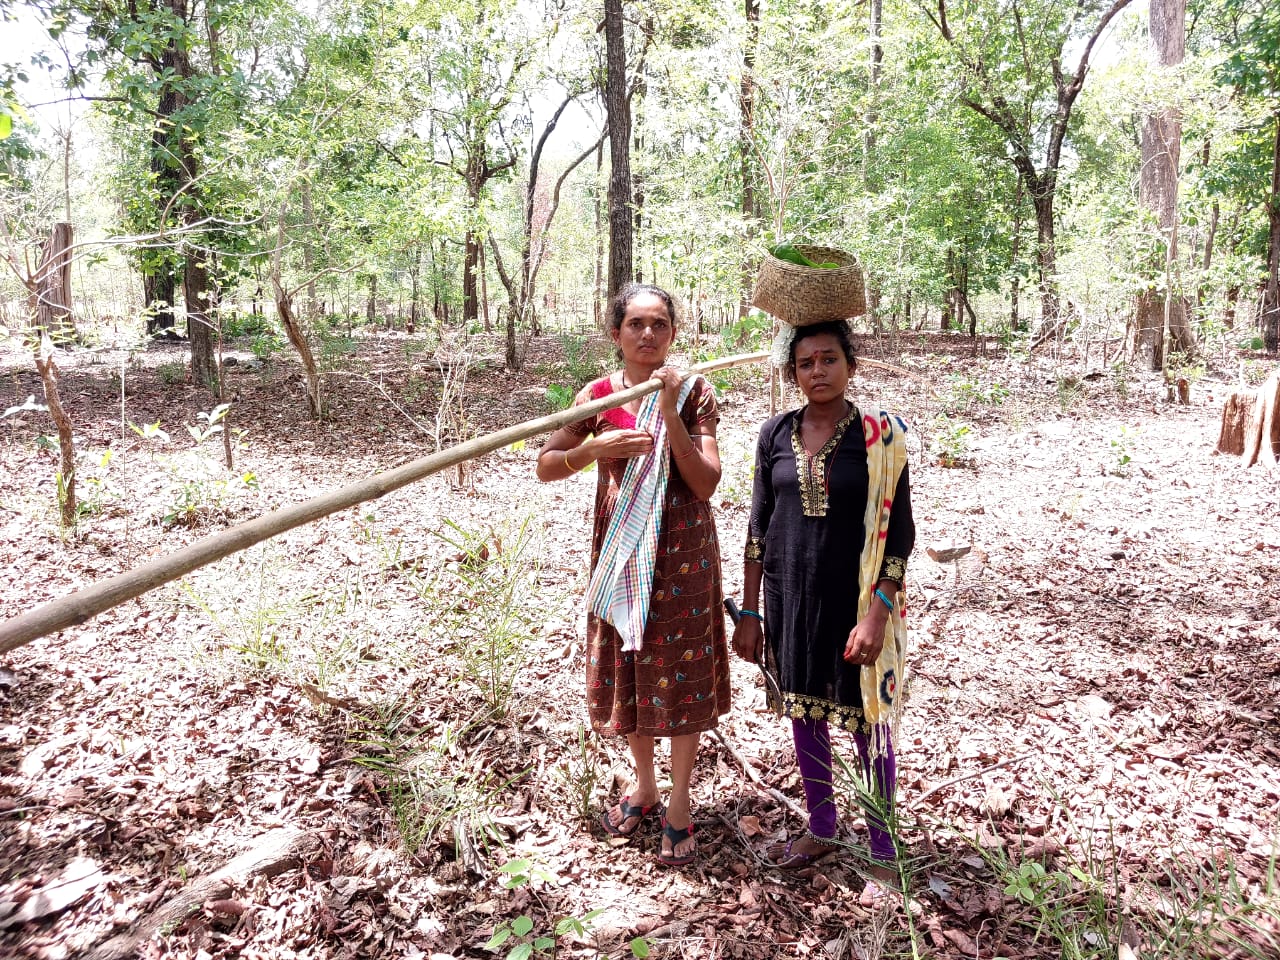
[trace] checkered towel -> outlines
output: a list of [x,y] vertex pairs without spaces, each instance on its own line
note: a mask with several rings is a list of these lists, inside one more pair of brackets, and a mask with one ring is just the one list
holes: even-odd
[[[658,540],[670,467],[670,453],[667,442],[665,425],[659,406],[661,391],[645,396],[636,418],[636,429],[645,430],[654,437],[654,449],[647,457],[630,459],[622,478],[616,503],[605,534],[599,559],[588,589],[590,610],[613,625],[622,638],[622,651],[640,651],[651,598]],[[681,386],[676,408],[682,408],[697,377],[691,375]]]

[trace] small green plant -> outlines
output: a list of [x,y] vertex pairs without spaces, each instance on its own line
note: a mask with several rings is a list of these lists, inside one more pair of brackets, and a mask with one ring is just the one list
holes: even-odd
[[437,536],[455,552],[448,571],[424,599],[439,609],[438,617],[455,641],[454,650],[464,665],[466,677],[474,682],[495,717],[507,715],[517,675],[527,660],[527,638],[536,628],[537,616],[526,600],[533,592],[539,564],[534,549],[531,519],[527,515],[520,524],[482,531],[469,530],[450,520]]
[[1128,361],[1121,359],[1113,363],[1110,369],[1110,380],[1113,388],[1120,399],[1127,399],[1129,395],[1129,382],[1132,371]]
[[1055,386],[1059,407],[1062,413],[1068,413],[1085,394],[1085,383],[1077,377],[1069,376],[1057,376]]
[[[550,927],[539,931],[537,922],[527,912],[509,921],[500,922],[489,939],[484,945],[484,949],[496,952],[510,944],[505,960],[527,960],[535,954],[543,954],[555,958],[558,954],[559,941],[566,936],[584,937],[604,911],[600,909],[594,909],[580,916],[564,916],[554,920]],[[507,875],[501,884],[507,889],[529,887],[536,902],[538,898],[534,885],[555,882],[554,876],[528,859],[523,858],[505,863],[497,869]],[[633,957],[643,960],[650,955],[649,943],[641,936],[630,941],[629,947]]]
[[131,422],[128,423],[129,429],[144,440],[153,441],[163,444],[169,442],[169,434],[161,428],[159,421],[152,424],[145,424],[140,426]]
[[255,335],[250,344],[250,349],[256,359],[266,361],[274,354],[282,349],[284,345],[283,339],[273,332],[263,331]]
[[743,318],[722,330],[722,341],[726,350],[746,350],[750,348],[764,349],[768,346],[772,329],[772,322],[767,314],[763,311],[753,308]]
[[1029,930],[1033,941],[1065,960],[1091,960],[1114,956],[1120,938],[1122,919],[1115,908],[1116,896],[1114,877],[1108,876],[1108,862],[1114,867],[1114,858],[1108,861],[1094,857],[1088,847],[1080,860],[1063,853],[1063,865],[1028,857],[1015,864],[1003,847],[984,847],[975,841],[974,845],[990,866],[1003,893],[1029,909],[1019,915],[1017,922]]
[[946,395],[943,400],[943,409],[948,415],[963,414],[982,407],[994,407],[1002,405],[1010,392],[1007,387],[997,382],[983,384],[959,375],[953,375]]
[[589,734],[584,724],[578,724],[577,730],[576,747],[555,769],[556,776],[568,793],[579,820],[585,823],[593,820],[596,801],[596,792],[601,782],[602,770],[597,739],[594,733]]
[[350,741],[358,754],[354,762],[385,777],[385,797],[407,851],[414,855],[423,845],[449,837],[459,858],[477,862],[481,852],[504,836],[494,825],[492,815],[499,793],[529,771],[523,769],[510,779],[500,782],[486,766],[467,763],[466,741],[476,728],[475,723],[437,723],[429,728],[416,728],[410,722],[416,711],[416,704],[396,700],[377,708],[377,715],[369,719],[372,728]]
[[1113,461],[1109,471],[1112,476],[1127,477],[1130,473],[1132,458],[1129,452],[1129,445],[1133,435],[1127,427],[1121,426],[1120,435],[1111,439],[1110,444],[1113,454]]
[[186,382],[186,366],[182,363],[166,363],[156,366],[156,372],[162,384],[168,386]]
[[223,428],[221,421],[225,418],[230,406],[228,402],[216,406],[210,411],[197,413],[198,424],[185,426],[189,433],[198,445],[222,432]]
[[951,418],[945,414],[940,414],[935,420],[930,446],[940,465],[947,468],[963,467],[969,465],[970,437],[973,428],[969,423]]
[[545,397],[550,412],[556,412],[566,409],[570,406],[574,398],[574,394],[571,388],[558,383],[553,383],[546,386]]
[[244,336],[256,337],[271,333],[271,322],[262,314],[258,313],[240,314],[234,312],[223,318],[223,335],[229,339]]
[[571,383],[578,384],[586,383],[600,376],[603,370],[602,360],[593,349],[590,341],[585,337],[569,334],[562,334],[560,338],[564,359],[564,367],[567,378]]
[[108,469],[113,457],[113,451],[108,448],[100,457],[97,464],[98,470],[96,474],[84,477],[81,495],[76,506],[78,516],[84,517],[100,513],[108,497],[114,497],[115,491],[109,481]]

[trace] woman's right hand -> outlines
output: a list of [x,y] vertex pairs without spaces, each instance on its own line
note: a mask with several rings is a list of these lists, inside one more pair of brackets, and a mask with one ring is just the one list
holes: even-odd
[[760,663],[763,653],[763,634],[761,622],[753,616],[741,616],[735,627],[732,641],[735,651],[739,657],[753,663]]
[[592,451],[596,460],[613,459],[627,459],[646,456],[654,449],[653,436],[646,431],[635,429],[618,429],[602,432],[592,442]]

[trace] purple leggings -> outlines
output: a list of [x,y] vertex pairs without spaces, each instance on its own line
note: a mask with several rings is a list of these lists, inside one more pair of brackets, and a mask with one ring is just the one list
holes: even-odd
[[[831,838],[836,837],[838,816],[833,787],[833,758],[827,720],[792,719],[793,737],[809,813],[809,829],[816,837]],[[855,740],[863,773],[867,779],[869,790],[887,802],[887,808],[891,813],[896,783],[896,765],[891,741],[885,754],[871,760],[868,734],[856,733]],[[886,824],[877,811],[867,809],[866,815],[872,857],[880,861],[895,860],[894,842]]]

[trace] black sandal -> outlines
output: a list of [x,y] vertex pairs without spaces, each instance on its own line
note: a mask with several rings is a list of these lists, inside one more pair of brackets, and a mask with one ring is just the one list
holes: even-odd
[[636,823],[629,829],[624,829],[619,825],[613,824],[610,819],[610,809],[606,809],[601,816],[601,826],[607,833],[614,837],[628,838],[634,835],[643,825],[646,819],[652,814],[657,814],[660,818],[665,811],[660,801],[644,806],[629,804],[629,795],[621,798],[618,804],[622,816],[619,824],[624,824],[629,820],[634,819]]
[[671,844],[671,856],[664,856],[660,845],[656,858],[658,863],[664,866],[675,867],[687,865],[697,859],[698,853],[696,845],[692,853],[681,855],[675,853],[676,847],[694,835],[695,831],[695,824],[691,821],[687,828],[673,828],[663,816],[662,821],[663,835]]

